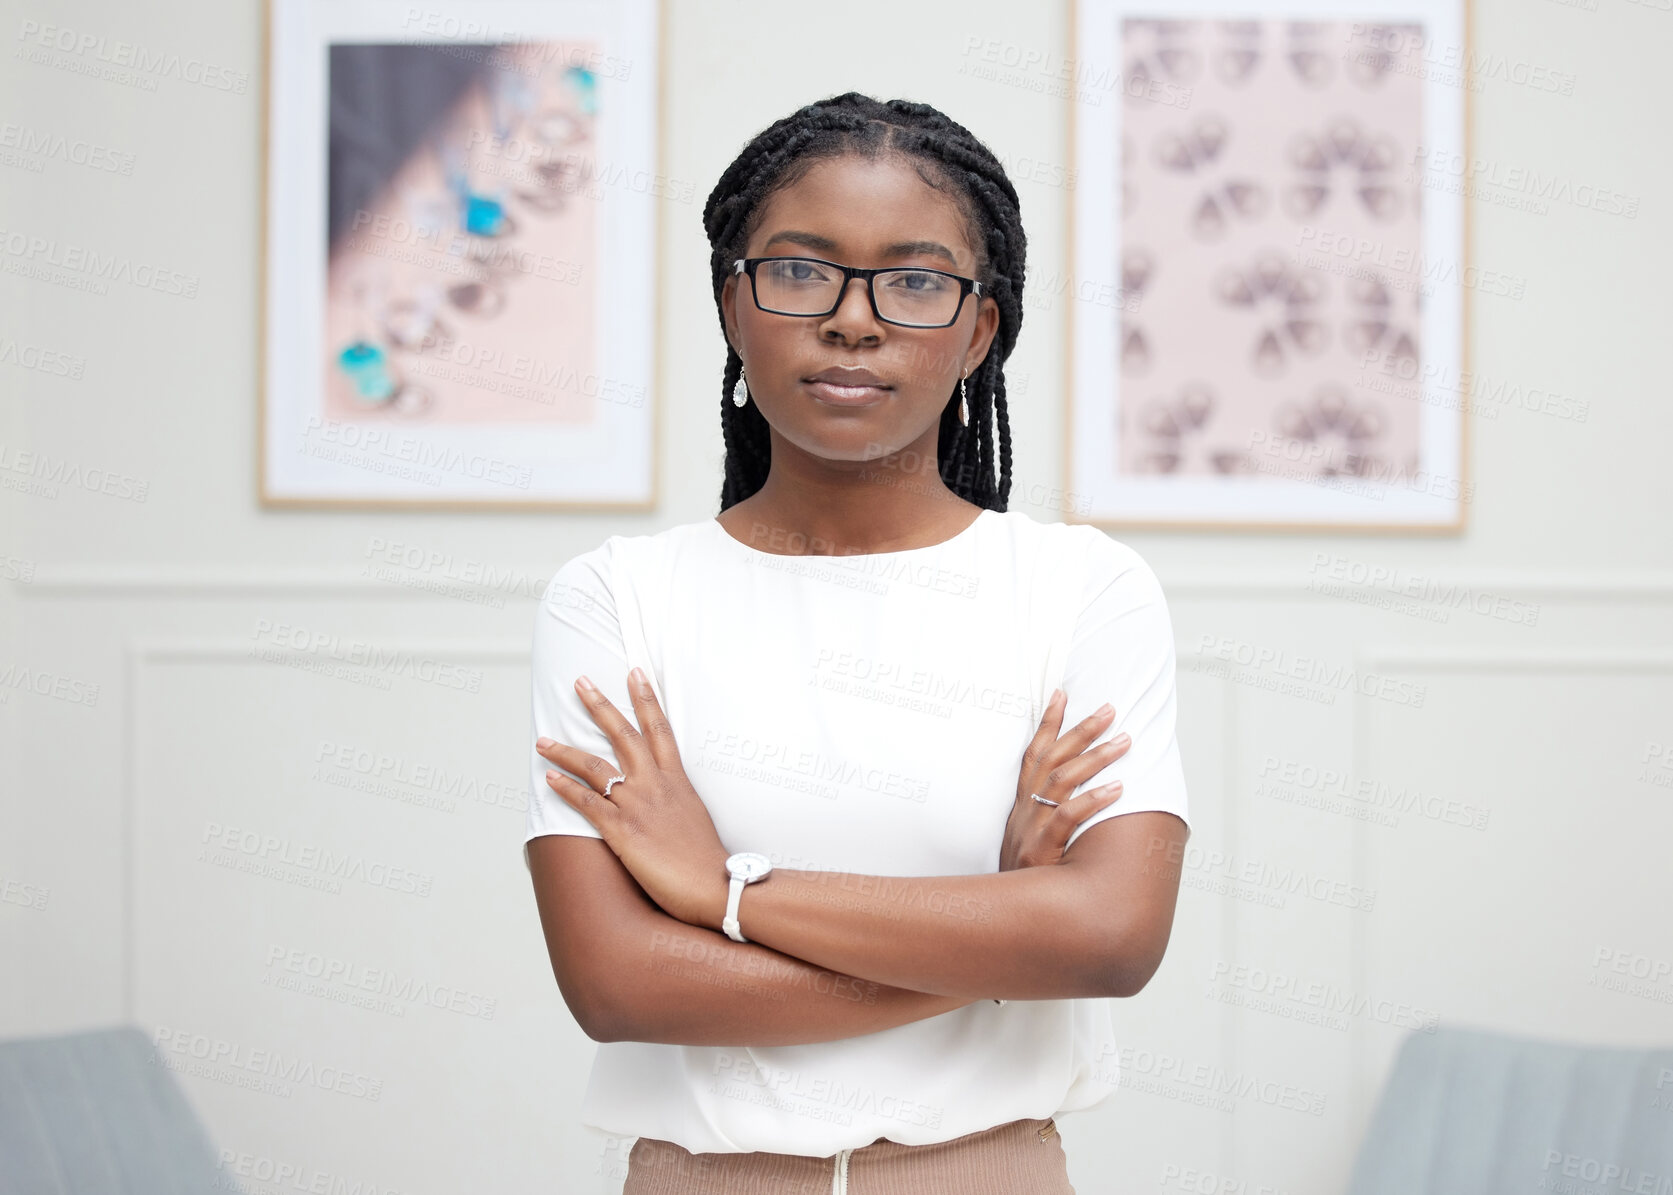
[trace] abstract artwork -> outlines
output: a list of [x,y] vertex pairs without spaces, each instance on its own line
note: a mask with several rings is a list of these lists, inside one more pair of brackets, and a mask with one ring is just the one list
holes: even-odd
[[270,0],[266,295],[262,488],[267,503],[644,508],[652,502],[655,205],[659,196],[654,119],[657,89],[655,8],[650,4],[477,3],[425,7],[318,0]]
[[1163,16],[1125,0],[1078,0],[1076,27],[1083,79],[1109,78],[1108,88],[1083,88],[1071,101],[1078,186],[1073,197],[1073,258],[1077,277],[1115,280],[1110,304],[1071,304],[1070,490],[1085,497],[1086,521],[1111,525],[1458,529],[1472,487],[1464,473],[1463,403],[1436,381],[1462,371],[1464,291],[1487,286],[1465,257],[1464,207],[1455,193],[1425,184],[1424,163],[1462,152],[1468,79],[1439,67],[1444,58],[1465,62],[1463,4],[1421,0],[1357,12],[1351,0],[1302,17],[1269,15],[1253,4],[1221,3],[1199,15],[1175,5]]

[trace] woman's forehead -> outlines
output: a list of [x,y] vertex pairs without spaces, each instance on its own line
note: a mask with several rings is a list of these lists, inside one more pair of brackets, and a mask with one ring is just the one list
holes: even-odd
[[941,257],[931,247],[940,246],[951,252],[952,261],[943,260],[944,268],[969,269],[976,262],[963,212],[953,196],[926,183],[910,161],[893,155],[872,159],[851,156],[815,162],[799,180],[775,191],[765,200],[751,240],[752,254],[773,244],[772,253],[793,253],[802,247],[811,253],[852,262],[853,257],[877,258],[922,255]]

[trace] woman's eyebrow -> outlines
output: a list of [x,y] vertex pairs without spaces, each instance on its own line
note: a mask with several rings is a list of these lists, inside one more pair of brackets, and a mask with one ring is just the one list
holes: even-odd
[[[924,254],[939,256],[955,267],[960,263],[950,249],[937,242],[926,240],[893,243],[882,250],[882,257],[897,257]],[[776,232],[764,244],[763,249],[780,241],[785,241],[825,253],[835,253],[839,246],[837,242],[817,234],[792,230]]]
[[949,264],[957,267],[959,263],[951,250],[937,242],[923,240],[915,241],[901,242],[887,246],[883,251],[884,257],[907,256],[923,254],[943,257]]

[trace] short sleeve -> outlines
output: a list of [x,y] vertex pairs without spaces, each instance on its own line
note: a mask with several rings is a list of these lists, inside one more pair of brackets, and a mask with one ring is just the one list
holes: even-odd
[[621,709],[632,707],[622,701],[628,667],[611,581],[611,540],[601,547],[568,560],[550,579],[535,615],[530,660],[531,696],[531,731],[528,740],[530,786],[524,850],[525,867],[529,866],[526,841],[543,835],[564,834],[601,838],[600,832],[551,788],[544,776],[554,766],[534,748],[535,739],[544,736],[614,762],[616,756],[607,736],[594,721],[573,688],[577,676],[585,674]]
[[1074,789],[1073,797],[1118,779],[1124,783],[1121,796],[1077,827],[1067,842],[1071,846],[1084,831],[1109,817],[1144,811],[1173,812],[1189,825],[1187,796],[1176,732],[1176,655],[1171,620],[1159,581],[1137,552],[1094,527],[1077,525],[1088,540],[1086,589],[1069,647],[1062,684],[1067,700],[1062,727],[1071,728],[1107,701],[1115,707],[1115,720],[1093,744],[1105,742],[1124,731],[1133,739],[1129,751]]

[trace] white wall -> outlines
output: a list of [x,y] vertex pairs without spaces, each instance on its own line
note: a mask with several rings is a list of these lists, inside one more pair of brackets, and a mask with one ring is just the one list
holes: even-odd
[[[678,3],[669,17],[667,175],[695,183],[695,199],[663,206],[661,509],[641,517],[265,512],[255,502],[260,7],[250,3],[3,2],[0,123],[84,138],[133,156],[126,177],[50,160],[39,174],[0,160],[1,227],[135,258],[200,278],[194,300],[116,285],[105,296],[0,273],[0,337],[84,362],[77,379],[0,364],[0,441],[148,481],[144,503],[70,489],[53,498],[0,490],[4,668],[37,669],[97,703],[1,690],[0,1035],[31,1035],[125,1022],[344,1069],[378,1091],[249,1090],[231,1069],[179,1078],[223,1149],[402,1192],[610,1189],[577,1116],[591,1049],[553,985],[518,844],[524,776],[530,596],[561,561],[617,532],[642,533],[714,514],[722,452],[715,411],[722,344],[709,295],[701,199],[746,137],[801,103],[846,88],[937,102],[1009,160],[1067,161],[1061,100],[966,74],[971,38],[1065,54],[1068,11],[998,2],[850,4],[836,10],[741,0]],[[1180,646],[1181,736],[1197,822],[1174,939],[1162,973],[1118,1014],[1129,1033],[1133,1087],[1061,1123],[1079,1191],[1178,1190],[1183,1168],[1293,1193],[1339,1191],[1400,1032],[1376,1015],[1401,1002],[1455,1022],[1584,1041],[1673,1042],[1669,1002],[1593,986],[1598,951],[1669,960],[1673,771],[1644,770],[1647,750],[1673,751],[1673,404],[1666,385],[1672,178],[1663,115],[1673,108],[1673,12],[1626,0],[1483,0],[1474,19],[1480,49],[1574,74],[1571,97],[1493,81],[1475,101],[1477,155],[1639,198],[1635,219],[1556,201],[1544,215],[1481,202],[1473,207],[1477,263],[1527,277],[1525,299],[1475,298],[1472,355],[1481,374],[1588,400],[1584,422],[1512,408],[1471,425],[1475,498],[1463,536],[1130,534],[1167,586]],[[411,649],[481,671],[477,696],[398,679],[390,692],[252,659],[247,650],[260,619]],[[247,73],[244,95],[164,80],[147,92],[12,57],[25,19],[140,43]],[[432,877],[428,896],[351,882],[336,894],[213,865],[198,854],[211,823],[354,853]],[[1326,705],[1199,671],[1204,635],[1350,664],[1425,688],[1421,708],[1341,694]],[[399,972],[494,1003],[492,1018],[418,1005],[397,1016],[273,986],[271,958],[291,949]],[[1010,373],[1028,384],[1012,411],[1018,479],[1061,479],[1063,310],[1031,310]],[[1462,584],[1539,611],[1535,626],[1455,608],[1443,623],[1318,592],[1318,553]],[[1484,830],[1409,811],[1393,827],[1298,803],[1318,790],[1273,787],[1270,759],[1409,789],[1486,811]],[[518,571],[527,586],[495,609],[361,576],[376,536]],[[331,743],[464,774],[480,793],[442,810],[342,785],[315,764]],[[1225,1003],[1210,976],[1240,963],[1375,1002],[1338,1029]],[[1065,268],[1064,191],[1021,183],[1034,273]],[[1322,1095],[1322,1115],[1234,1096],[1229,1111],[1191,1102],[1205,1075]],[[1280,909],[1261,902],[1284,868],[1375,895],[1368,910],[1289,893]]]

